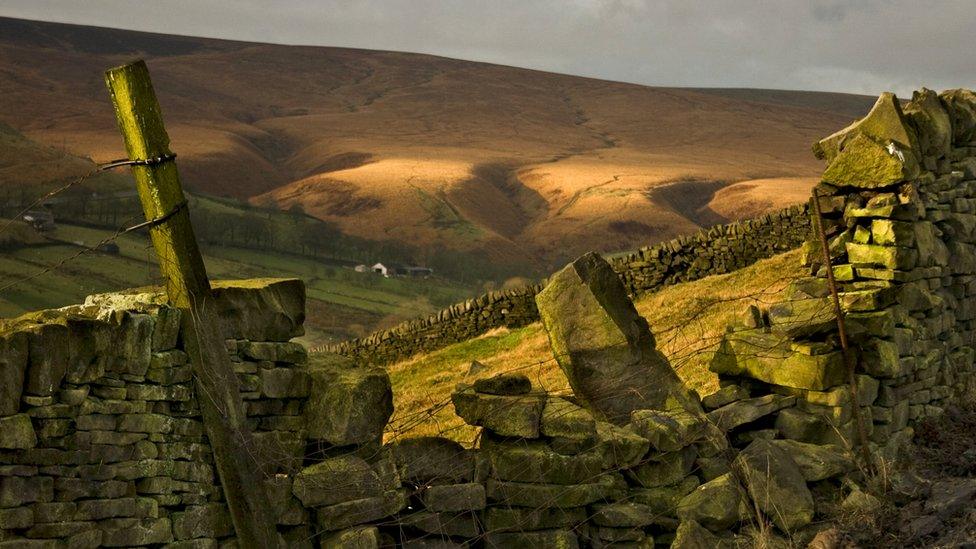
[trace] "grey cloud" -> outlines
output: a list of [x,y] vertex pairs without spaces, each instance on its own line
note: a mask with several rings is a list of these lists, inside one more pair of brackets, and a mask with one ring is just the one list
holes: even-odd
[[969,53],[975,9],[971,0],[869,0],[855,1],[833,0],[534,0],[453,1],[449,0],[281,0],[273,2],[253,0],[173,0],[149,2],[126,0],[91,0],[84,2],[45,0],[6,0],[0,6],[0,15],[246,40],[412,51],[653,85],[751,87],[842,91],[873,94],[888,88],[904,95],[922,84],[935,88],[976,86],[976,57]]

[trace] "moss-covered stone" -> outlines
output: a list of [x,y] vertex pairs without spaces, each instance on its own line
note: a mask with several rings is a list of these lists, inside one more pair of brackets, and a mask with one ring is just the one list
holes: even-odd
[[53,394],[59,387],[66,373],[69,360],[68,349],[68,343],[69,335],[67,326],[59,324],[47,323],[34,326],[27,330],[29,349],[29,366],[26,371],[24,392],[30,395],[48,396]]
[[790,455],[799,468],[806,482],[814,482],[838,476],[853,470],[854,462],[848,452],[839,447],[826,445],[809,444],[793,440],[773,440],[772,444],[780,448]]
[[0,335],[0,416],[12,415],[18,412],[24,385],[24,380],[28,362],[28,336],[23,332],[13,332]]
[[684,521],[693,520],[713,531],[722,531],[749,517],[748,501],[745,496],[745,492],[736,479],[730,472],[701,485],[687,495],[678,503],[676,511],[678,518]]
[[670,401],[692,410],[699,409],[663,355],[655,347],[655,341],[645,319],[638,314],[618,277],[609,264],[596,254],[591,253],[581,257],[551,277],[547,285],[536,297],[536,302],[554,354],[582,405],[595,413],[598,417],[619,425],[627,423],[633,409],[665,409]]
[[490,532],[485,535],[484,540],[486,547],[495,548],[528,549],[538,549],[542,547],[556,549],[578,549],[580,545],[576,534],[569,530],[543,530],[531,532]]
[[365,526],[361,527],[351,528],[336,532],[330,533],[322,537],[320,544],[321,549],[378,549],[380,546],[380,537],[379,530],[374,526]]
[[670,547],[673,549],[730,549],[734,546],[729,536],[719,536],[711,532],[703,526],[693,520],[686,520],[681,522],[675,533],[674,539]]
[[351,360],[333,355],[317,355],[315,360],[309,365],[308,374],[311,380],[310,399],[306,402],[305,413],[309,438],[324,440],[338,446],[365,443],[378,438],[382,433],[393,411],[393,399],[389,376],[384,369],[359,367]]
[[700,480],[694,476],[690,476],[675,485],[653,488],[632,488],[628,491],[627,500],[649,506],[657,515],[668,517],[676,517],[676,508],[680,501],[700,485]]
[[436,512],[476,511],[484,508],[486,504],[486,495],[484,485],[480,483],[466,483],[464,484],[442,485],[430,486],[420,494],[420,498],[426,509]]
[[667,411],[647,410],[638,410],[632,413],[631,428],[638,434],[649,441],[652,448],[660,452],[673,452],[695,443],[706,439],[709,434],[708,424],[704,414],[692,414],[682,410]]
[[[814,144],[813,150],[817,157],[831,163],[849,146],[851,141],[862,136],[883,144],[892,142],[916,156],[918,147],[915,132],[908,123],[901,108],[901,104],[894,94],[886,92],[881,94],[873,107],[865,117]],[[824,177],[826,181],[833,181]]]
[[593,478],[591,482],[568,485],[512,482],[489,479],[486,486],[489,501],[511,506],[539,508],[554,507],[563,508],[584,506],[598,501],[622,497],[626,490],[626,483],[618,474],[605,474]]
[[733,463],[733,467],[742,478],[749,496],[766,516],[784,532],[788,532],[806,525],[812,521],[814,513],[813,499],[800,469],[787,451],[769,441],[760,439],[754,441],[740,453]]
[[593,417],[589,412],[575,404],[563,398],[557,397],[549,397],[544,407],[540,427],[542,434],[549,437],[557,437],[573,439],[593,439],[596,435],[596,423]]
[[952,122],[953,138],[956,143],[968,143],[976,140],[976,93],[967,89],[954,89],[942,91],[939,95],[944,104]]
[[596,437],[594,445],[589,452],[600,456],[604,469],[611,470],[617,470],[631,466],[639,462],[648,451],[650,447],[650,441],[637,434],[629,427],[620,427],[604,422],[596,422]]
[[589,518],[592,523],[599,526],[619,528],[638,528],[648,526],[657,523],[659,513],[652,507],[646,504],[630,502],[617,502],[605,504],[596,504],[591,507]]
[[175,539],[182,540],[201,538],[218,538],[232,535],[234,530],[230,515],[225,505],[218,503],[211,503],[204,505],[188,506],[184,511],[174,514],[172,518],[173,531]]
[[871,221],[871,231],[873,242],[878,245],[887,246],[912,247],[915,242],[915,233],[914,224],[906,222],[886,219],[875,219]]
[[709,420],[723,430],[729,430],[752,422],[795,404],[796,398],[794,397],[770,394],[765,396],[737,401],[712,411],[708,415]]
[[467,450],[455,441],[440,437],[418,437],[398,440],[387,445],[394,457],[399,474],[404,481],[420,484],[457,484],[470,482],[474,479],[475,459],[472,451]]
[[491,467],[491,475],[500,480],[546,484],[574,484],[584,482],[597,476],[603,471],[603,461],[600,455],[594,452],[586,452],[575,455],[563,455],[555,452],[541,440],[497,441],[489,435],[483,438],[481,446],[482,452],[486,454]]
[[405,492],[401,489],[384,492],[381,496],[353,500],[318,508],[316,512],[317,524],[328,531],[340,530],[352,526],[370,523],[397,513],[405,507],[407,503]]
[[37,446],[37,438],[30,417],[26,414],[18,414],[16,415],[0,418],[0,449],[28,449]]
[[292,490],[294,495],[307,507],[314,507],[338,504],[346,501],[381,497],[385,487],[380,477],[365,460],[353,455],[344,455],[328,459],[303,469],[295,476]]
[[776,385],[801,389],[822,390],[842,383],[846,376],[846,369],[840,352],[830,352],[825,354],[809,355],[792,349],[781,335],[766,333],[761,330],[749,330],[725,335],[710,364],[709,369],[715,373],[733,376],[746,376]]
[[492,395],[477,393],[470,387],[460,387],[451,397],[456,413],[470,425],[480,426],[499,435],[526,438],[537,438],[540,434],[540,426],[543,408],[547,397],[541,394],[513,396]]
[[228,281],[216,281],[212,283],[214,296],[223,333],[230,338],[255,341],[286,341],[304,334],[305,306],[305,285],[300,279],[281,279],[269,278]]
[[471,539],[476,538],[481,534],[481,522],[475,514],[466,512],[461,513],[449,512],[451,513],[420,511],[405,516],[399,517],[398,522],[403,529],[418,530],[434,538],[448,539],[452,537]]
[[862,134],[858,134],[844,143],[844,147],[839,154],[835,156],[822,176],[823,180],[832,184],[843,187],[870,188],[886,187],[904,181],[912,179],[918,175],[919,167],[915,158],[911,151],[904,149],[893,143],[882,144]]
[[727,384],[710,394],[703,397],[702,402],[703,407],[707,410],[714,410],[738,400],[750,398],[750,393],[747,388],[737,384]]
[[692,445],[677,451],[654,455],[644,460],[638,465],[627,471],[627,476],[639,487],[650,488],[673,485],[681,481],[690,474],[698,454],[696,446]]
[[555,528],[573,528],[583,524],[587,521],[588,515],[586,507],[568,508],[536,508],[514,507],[491,507],[484,514],[484,524],[486,532],[519,532],[550,529]]
[[934,91],[924,88],[914,92],[911,102],[905,106],[904,112],[918,130],[917,134],[920,146],[920,154],[939,158],[948,154],[952,146],[953,129],[950,117],[938,96]]
[[899,270],[910,270],[915,267],[919,258],[918,250],[911,248],[906,248],[895,246],[884,246],[864,244],[847,243],[848,260],[854,265],[870,265]]

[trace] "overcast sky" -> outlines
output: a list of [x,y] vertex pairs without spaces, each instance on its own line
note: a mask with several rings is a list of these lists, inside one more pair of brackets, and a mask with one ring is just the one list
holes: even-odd
[[963,0],[433,0],[0,0],[0,15],[169,33],[291,44],[340,46],[418,52],[652,85],[750,87],[841,91],[871,94],[890,89],[902,96],[923,85],[931,88],[976,87],[976,55],[972,49],[976,27],[976,0]]

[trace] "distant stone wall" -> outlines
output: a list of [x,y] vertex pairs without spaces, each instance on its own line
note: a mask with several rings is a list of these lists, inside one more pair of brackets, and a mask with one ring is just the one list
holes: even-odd
[[[763,259],[799,247],[809,235],[810,221],[807,205],[797,205],[753,219],[712,228],[690,236],[681,237],[616,258],[611,261],[631,295],[636,296],[678,283],[731,272]],[[421,352],[429,352],[451,344],[467,340],[499,327],[520,327],[539,320],[534,298],[543,285],[534,285],[521,288],[492,292],[457,304],[424,318],[404,322],[393,328],[356,339],[326,346],[319,350],[357,358],[375,364],[391,363]]]

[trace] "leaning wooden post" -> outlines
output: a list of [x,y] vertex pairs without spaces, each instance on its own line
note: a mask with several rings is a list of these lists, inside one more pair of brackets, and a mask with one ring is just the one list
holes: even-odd
[[106,71],[106,79],[129,158],[137,162],[132,168],[146,220],[155,220],[150,229],[150,235],[166,285],[167,296],[171,305],[182,310],[184,340],[193,368],[197,395],[221,484],[241,546],[259,548],[278,547],[278,538],[250,434],[245,422],[246,416],[236,377],[215,315],[210,285],[194,234],[176,166],[146,65],[142,60]]

